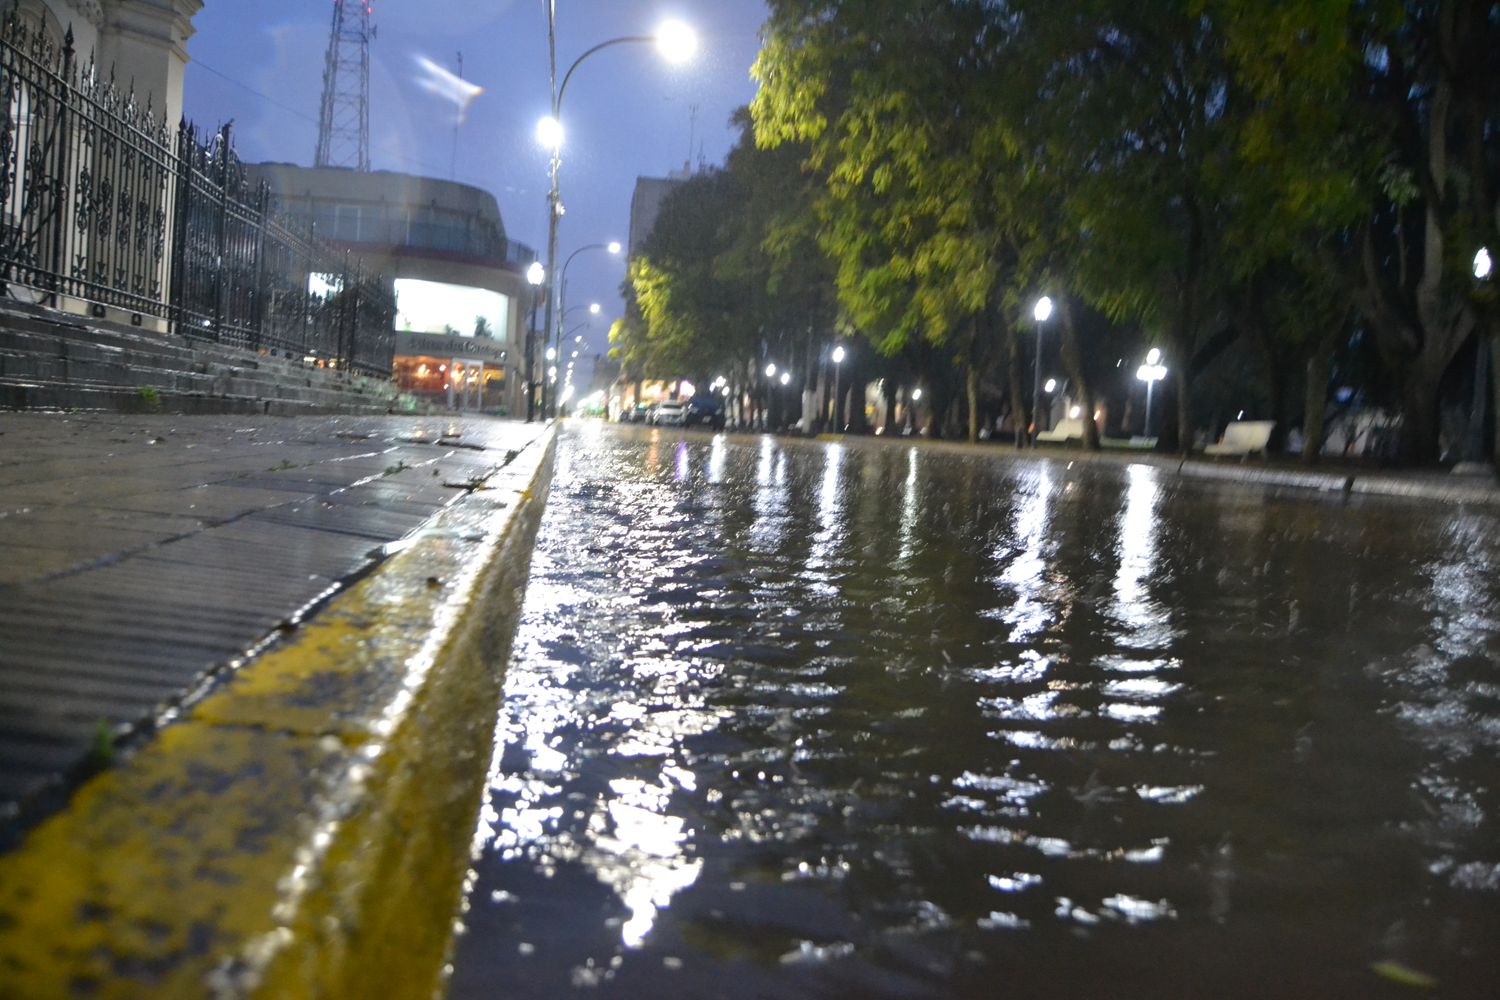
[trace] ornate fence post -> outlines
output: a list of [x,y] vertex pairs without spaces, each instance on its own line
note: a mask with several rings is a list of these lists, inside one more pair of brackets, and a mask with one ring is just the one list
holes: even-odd
[[351,310],[349,306],[352,295],[357,294],[351,286],[349,263],[352,252],[346,249],[344,253],[344,264],[339,295],[339,308],[337,318],[338,326],[335,352],[338,360],[343,368],[347,369],[350,360],[347,345],[349,340],[347,324]]
[[231,123],[226,123],[222,128],[219,138],[219,176],[218,180],[219,206],[216,235],[214,314],[212,328],[215,341],[222,341],[222,330],[226,273],[228,203],[229,199],[229,147]]
[[266,311],[266,302],[268,295],[265,256],[266,239],[269,222],[269,185],[263,180],[259,186],[255,245],[255,261],[256,275],[252,303],[252,349],[259,351],[263,342]]
[[362,259],[357,259],[354,280],[354,294],[352,302],[352,314],[349,325],[347,356],[345,364],[346,370],[352,371],[358,354],[358,341],[361,317],[361,302],[364,291],[364,286],[362,272]]
[[56,90],[57,110],[57,143],[55,167],[52,188],[51,224],[53,228],[50,283],[52,287],[51,304],[52,308],[60,308],[60,294],[63,282],[62,277],[63,252],[68,232],[67,208],[70,188],[68,180],[70,142],[68,117],[74,54],[74,36],[70,25],[66,32]]
[[171,249],[169,304],[169,319],[172,329],[179,335],[184,335],[186,286],[188,279],[187,252],[188,217],[191,210],[192,188],[190,176],[192,150],[195,142],[194,127],[182,118],[177,132],[175,174],[175,191],[171,208],[173,229]]

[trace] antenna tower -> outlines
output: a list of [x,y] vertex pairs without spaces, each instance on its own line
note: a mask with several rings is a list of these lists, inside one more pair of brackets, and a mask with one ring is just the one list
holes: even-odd
[[370,171],[369,142],[369,42],[376,36],[371,21],[371,3],[367,0],[333,0],[333,16],[325,67],[315,167],[352,167],[360,171]]

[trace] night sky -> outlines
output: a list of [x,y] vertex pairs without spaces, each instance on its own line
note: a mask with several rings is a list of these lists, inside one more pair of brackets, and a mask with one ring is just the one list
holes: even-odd
[[[453,179],[489,190],[498,198],[508,234],[545,254],[547,160],[534,138],[535,123],[548,112],[546,0],[374,0],[377,39],[371,46],[371,167]],[[678,67],[667,63],[649,45],[619,45],[590,56],[569,84],[562,116],[568,132],[560,184],[567,213],[560,227],[559,261],[584,244],[627,239],[630,195],[637,176],[662,176],[702,157],[710,165],[720,165],[735,136],[728,118],[755,93],[749,74],[766,10],[758,0],[557,0],[558,77],[583,51],[608,38],[651,33],[667,17],[686,21],[700,32],[698,57]],[[333,0],[209,0],[195,20],[184,98],[189,119],[206,128],[233,119],[237,151],[249,163],[267,160],[312,165]],[[569,305],[599,300],[604,311],[582,332],[593,351],[605,350],[609,325],[619,314],[623,258],[592,250],[578,256],[568,271]],[[456,73],[461,51],[464,78],[485,89],[468,108],[453,155],[457,106],[422,87],[421,57]],[[588,314],[581,310],[569,315],[569,328]]]

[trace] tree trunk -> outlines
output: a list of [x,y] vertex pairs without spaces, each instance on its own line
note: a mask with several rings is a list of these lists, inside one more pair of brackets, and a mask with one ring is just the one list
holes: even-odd
[[895,379],[889,376],[882,380],[882,393],[885,403],[885,414],[883,425],[885,435],[899,434],[899,430],[895,420],[896,403],[899,386]]
[[1267,385],[1270,398],[1270,416],[1275,422],[1267,447],[1267,453],[1282,454],[1285,450],[1285,442],[1287,430],[1286,403],[1288,375],[1280,359],[1272,355],[1268,373]]
[[1010,405],[1015,445],[1018,450],[1024,448],[1027,443],[1026,428],[1030,422],[1025,402],[1022,368],[1022,355],[1020,339],[1011,323],[1003,323],[1003,334],[1005,338],[1008,358],[1008,378],[1011,398]]
[[948,420],[952,397],[950,388],[945,378],[934,377],[929,379],[930,389],[929,394],[931,401],[928,408],[928,422],[927,427],[929,436],[935,440],[944,437],[944,428]]
[[1176,450],[1179,455],[1186,457],[1191,455],[1194,441],[1189,390],[1189,375],[1186,363],[1176,366],[1174,379],[1177,399],[1177,435]]
[[1331,351],[1320,351],[1306,361],[1306,384],[1304,396],[1303,425],[1303,443],[1300,464],[1311,466],[1319,463],[1325,429],[1327,402],[1327,388],[1331,363]]
[[1082,354],[1078,340],[1069,298],[1064,295],[1059,297],[1062,337],[1061,347],[1062,359],[1076,390],[1083,414],[1085,434],[1083,444],[1084,450],[1095,451],[1100,450],[1100,434],[1094,419],[1095,407],[1091,387],[1086,375]]
[[866,351],[854,351],[848,361],[848,385],[844,392],[846,405],[846,425],[849,432],[856,434],[867,434],[869,429],[865,410],[866,390],[868,383],[866,367]]
[[1404,463],[1420,465],[1433,465],[1439,460],[1438,419],[1437,405],[1438,393],[1438,379],[1429,375],[1424,369],[1414,366],[1408,370],[1402,389],[1402,405],[1403,419],[1400,457]]
[[970,443],[977,443],[979,439],[979,401],[980,383],[979,372],[975,366],[970,365],[967,372],[966,380],[968,404],[968,439]]

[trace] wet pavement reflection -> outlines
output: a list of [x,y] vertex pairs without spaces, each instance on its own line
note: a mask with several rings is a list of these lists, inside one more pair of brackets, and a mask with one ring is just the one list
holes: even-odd
[[516,645],[451,986],[452,997],[659,996],[1403,996],[1434,983],[1444,996],[1500,996],[1500,517],[1492,511],[1182,481],[1153,466],[1031,461],[894,444],[795,442],[580,423],[564,432]]

